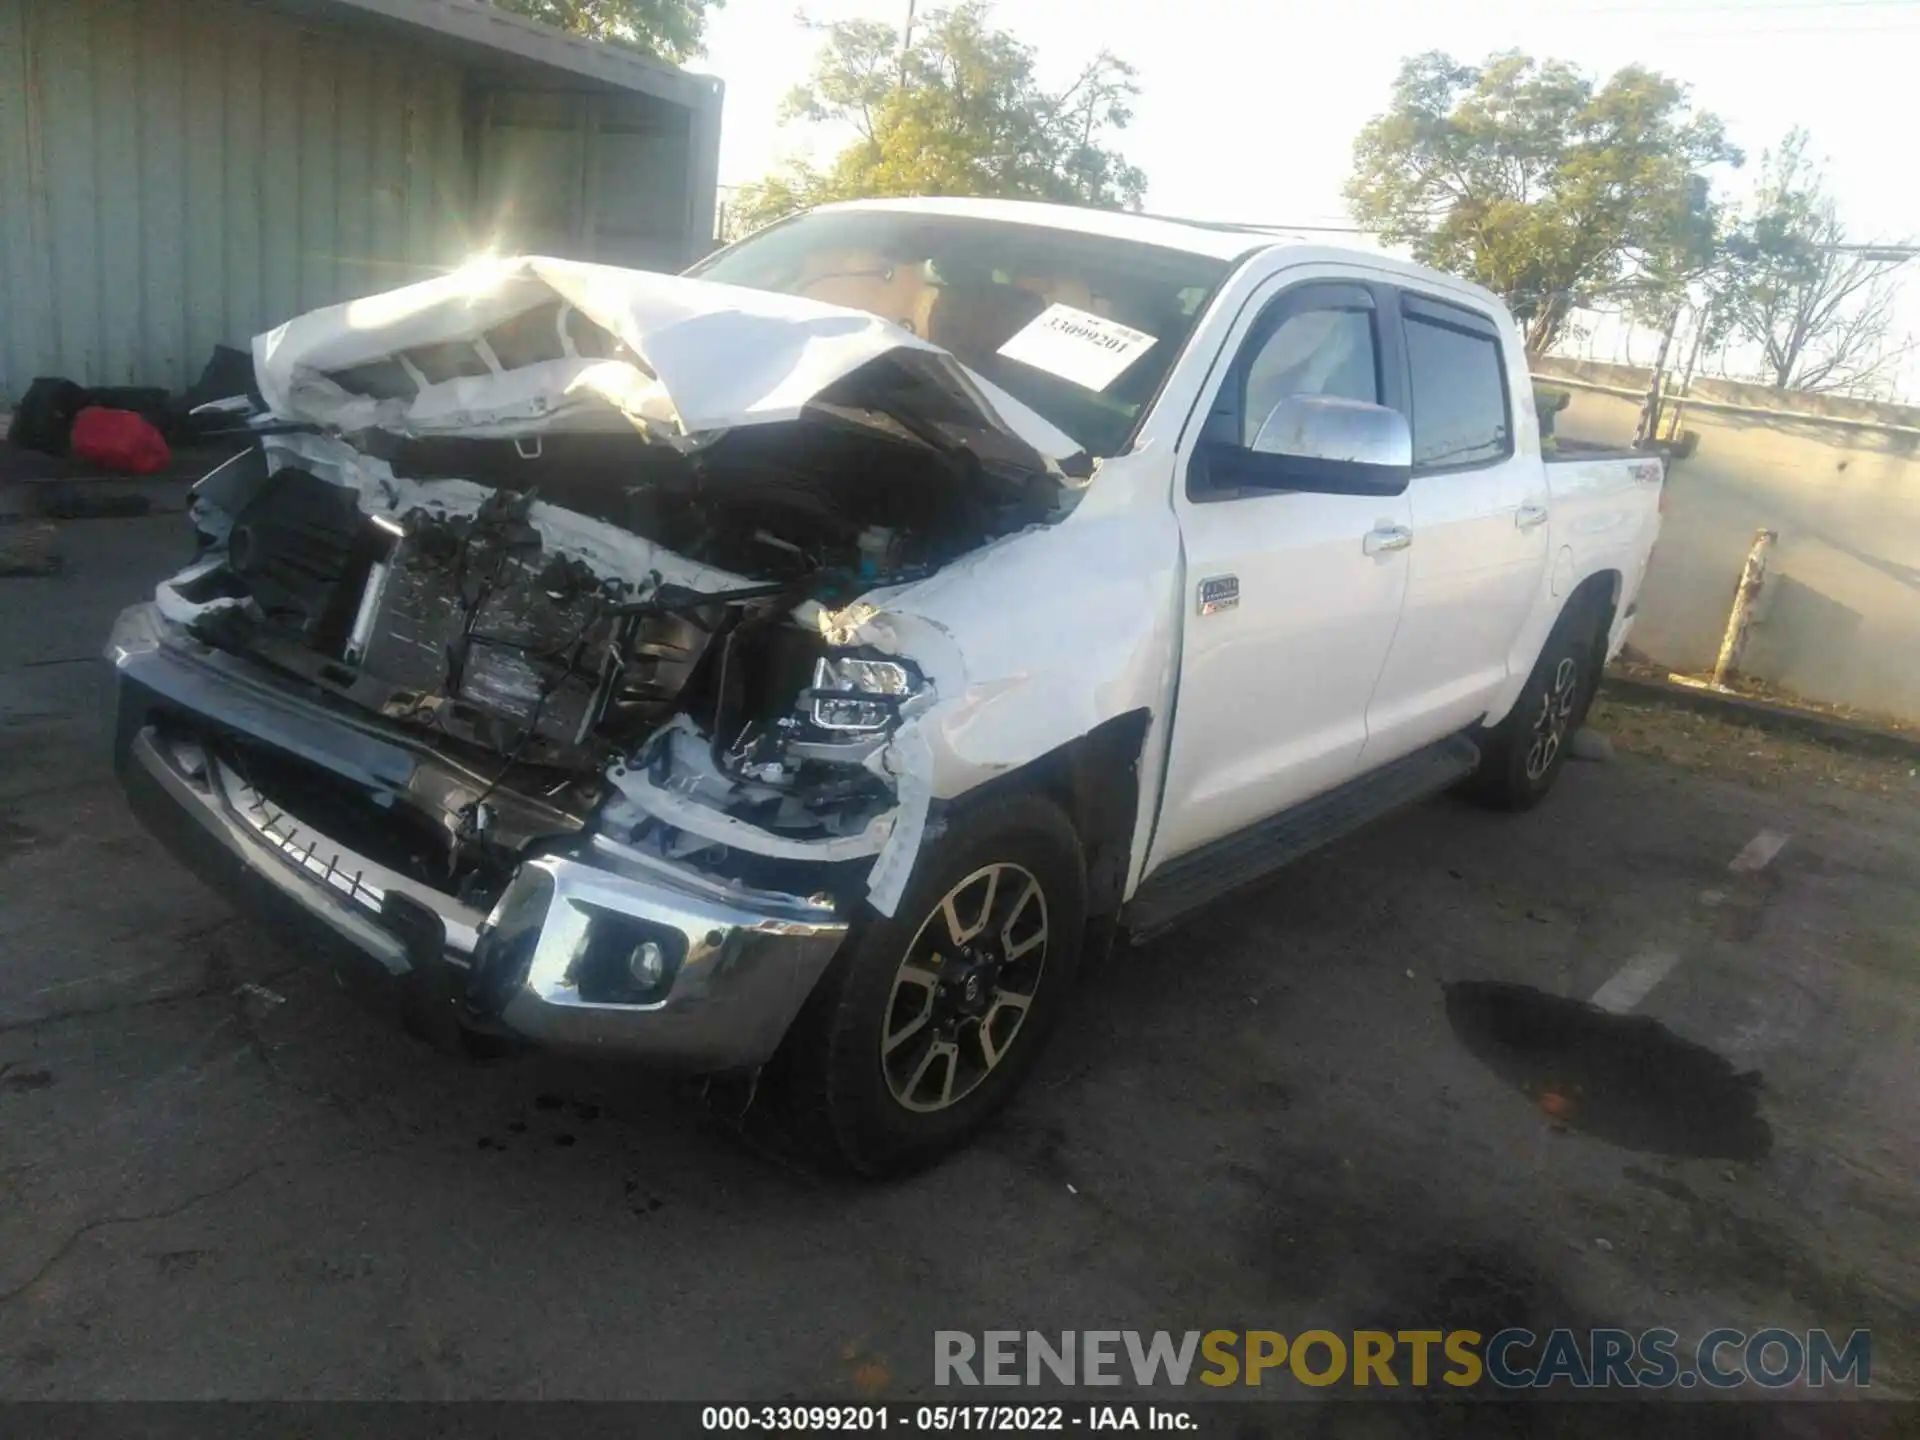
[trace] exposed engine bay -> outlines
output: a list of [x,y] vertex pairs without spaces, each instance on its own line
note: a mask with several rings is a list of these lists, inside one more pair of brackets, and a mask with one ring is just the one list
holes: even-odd
[[[870,590],[913,582],[992,540],[1060,517],[1075,499],[1072,483],[1000,445],[958,444],[937,403],[894,403],[926,380],[886,353],[847,372],[790,419],[680,437],[638,418],[602,395],[525,427],[372,425],[344,434],[283,403],[250,449],[200,482],[193,505],[202,558],[160,590],[161,609],[205,644],[261,663],[325,702],[377,717],[484,783],[448,786],[440,797],[368,794],[366,823],[406,823],[434,840],[408,852],[418,878],[486,902],[542,833],[523,801],[554,814],[553,834],[586,828],[756,884],[799,859],[864,873],[890,829],[897,785],[880,757],[903,717],[932,698],[911,658],[835,647],[828,617]],[[322,377],[350,399],[407,400],[391,373],[410,375],[416,408],[435,384],[427,370],[446,359],[418,348]],[[546,305],[538,329],[581,339],[582,317]],[[605,331],[588,347],[596,354],[623,352],[618,335]],[[256,787],[297,784],[298,776],[259,776]],[[509,336],[479,351],[497,367]]]

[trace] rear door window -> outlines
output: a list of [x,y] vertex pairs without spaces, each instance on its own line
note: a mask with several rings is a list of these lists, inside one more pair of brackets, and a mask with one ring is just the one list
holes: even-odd
[[1513,453],[1511,413],[1498,333],[1488,318],[1466,309],[1408,296],[1402,301],[1409,376],[1413,463],[1417,471],[1476,467],[1498,462]]

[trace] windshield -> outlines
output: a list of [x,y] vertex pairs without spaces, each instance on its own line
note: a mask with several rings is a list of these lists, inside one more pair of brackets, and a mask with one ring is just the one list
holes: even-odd
[[807,214],[767,228],[692,269],[700,278],[806,297],[873,313],[933,342],[1034,410],[1098,458],[1119,452],[1187,337],[1202,306],[1229,266],[1219,259],[1081,232],[943,215],[857,210]]

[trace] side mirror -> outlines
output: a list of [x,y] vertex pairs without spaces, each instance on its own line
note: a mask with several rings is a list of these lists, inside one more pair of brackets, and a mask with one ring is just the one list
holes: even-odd
[[1215,486],[1223,486],[1355,495],[1392,496],[1405,492],[1411,478],[1412,444],[1408,421],[1401,412],[1379,405],[1335,397],[1303,394],[1286,397],[1273,407],[1249,449],[1220,445],[1210,457],[1209,473]]

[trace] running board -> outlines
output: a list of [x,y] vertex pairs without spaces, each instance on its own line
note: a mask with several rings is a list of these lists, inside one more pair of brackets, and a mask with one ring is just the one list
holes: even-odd
[[1432,745],[1306,801],[1285,812],[1180,857],[1153,873],[1140,887],[1121,917],[1135,945],[1155,937],[1190,913],[1379,818],[1450,787],[1478,767],[1481,751],[1464,733]]

